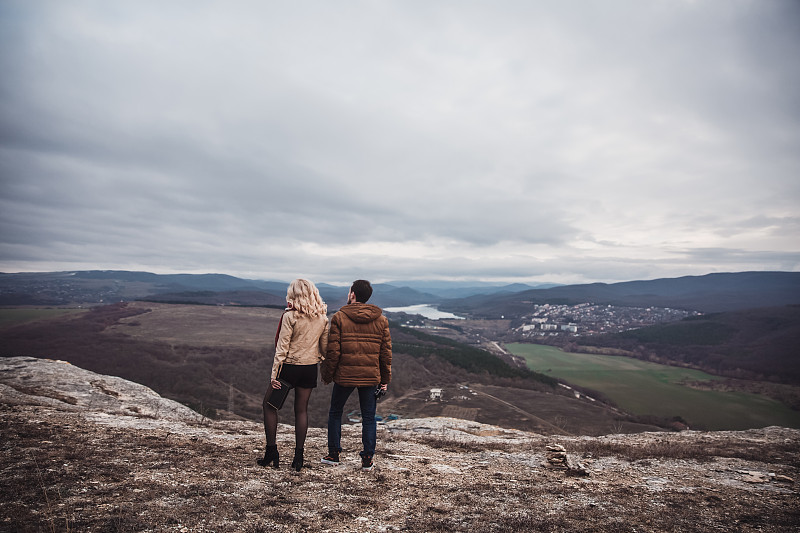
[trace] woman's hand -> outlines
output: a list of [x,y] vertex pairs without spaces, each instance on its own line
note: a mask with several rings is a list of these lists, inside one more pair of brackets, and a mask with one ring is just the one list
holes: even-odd
[[273,379],[271,381],[271,385],[273,389],[281,389],[281,385],[280,381]]

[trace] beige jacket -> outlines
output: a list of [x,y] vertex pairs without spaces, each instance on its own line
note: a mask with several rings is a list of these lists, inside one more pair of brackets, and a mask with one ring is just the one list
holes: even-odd
[[276,379],[280,368],[282,364],[307,365],[317,364],[324,359],[327,348],[329,328],[329,321],[325,315],[314,317],[302,314],[295,310],[288,310],[283,314],[279,338],[276,347],[272,370],[271,379]]

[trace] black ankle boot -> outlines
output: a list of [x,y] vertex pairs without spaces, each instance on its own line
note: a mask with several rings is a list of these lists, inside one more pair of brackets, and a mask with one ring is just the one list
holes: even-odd
[[299,472],[303,466],[304,460],[303,453],[304,455],[304,448],[295,448],[295,454],[292,462],[291,467],[292,468]]
[[263,459],[258,459],[257,464],[264,467],[268,466],[272,463],[274,463],[274,468],[279,468],[279,455],[277,449],[277,445],[267,445]]

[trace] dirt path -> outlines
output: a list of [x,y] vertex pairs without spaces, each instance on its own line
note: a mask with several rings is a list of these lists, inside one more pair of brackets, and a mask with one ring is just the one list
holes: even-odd
[[515,405],[494,396],[481,390],[480,386],[472,386],[471,389],[480,394],[500,403],[529,418],[552,430],[556,434],[568,435],[572,436],[573,434],[531,413],[520,408]]

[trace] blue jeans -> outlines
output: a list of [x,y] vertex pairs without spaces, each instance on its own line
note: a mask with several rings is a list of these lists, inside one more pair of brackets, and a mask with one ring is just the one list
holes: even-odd
[[[363,456],[374,456],[376,444],[376,422],[375,418],[376,406],[375,392],[376,386],[357,387],[362,420],[362,437],[363,451],[359,454]],[[345,387],[334,383],[331,398],[328,423],[328,445],[329,451],[341,452],[341,425],[344,406],[349,397],[356,387]]]

